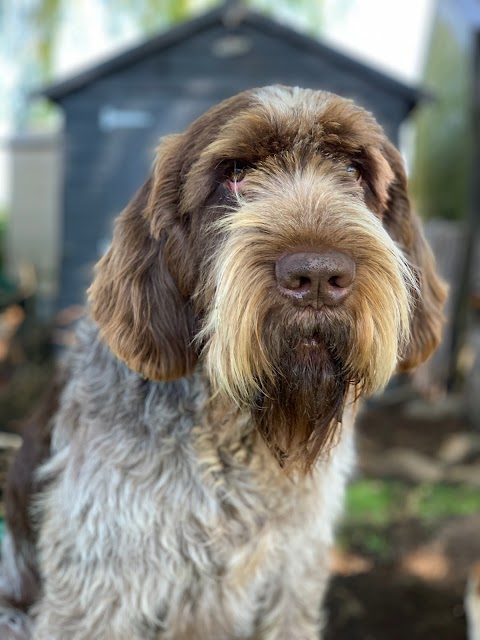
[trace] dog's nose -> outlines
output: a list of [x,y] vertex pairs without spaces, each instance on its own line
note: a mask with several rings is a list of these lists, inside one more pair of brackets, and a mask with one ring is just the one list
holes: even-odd
[[304,252],[292,253],[281,256],[277,261],[275,270],[278,287],[281,293],[291,299],[296,306],[304,307],[311,306],[318,309],[323,305],[336,306],[344,302],[350,293],[355,277],[355,264],[352,258],[346,254],[333,250],[327,249],[320,252]]

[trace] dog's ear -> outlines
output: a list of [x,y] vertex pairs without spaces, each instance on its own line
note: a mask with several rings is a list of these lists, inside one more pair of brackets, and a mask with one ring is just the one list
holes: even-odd
[[94,280],[88,292],[92,315],[100,327],[101,335],[112,351],[131,368],[147,378],[158,380],[172,380],[188,374],[196,363],[196,354],[191,345],[194,319],[187,292],[181,291],[178,262],[182,252],[182,235],[177,213],[180,188],[180,175],[182,163],[181,136],[170,136],[160,147],[152,174],[117,220],[111,245],[96,267]]
[[414,295],[414,307],[412,316],[410,341],[398,368],[401,373],[413,369],[423,362],[433,353],[440,341],[444,320],[443,309],[447,294],[447,287],[437,273],[434,256],[424,237],[421,222],[412,210],[407,189],[407,179],[402,159],[396,148],[389,142],[384,143],[384,155],[388,162],[393,173],[393,178],[388,187],[388,196],[383,215],[383,223],[390,235],[402,249],[417,280],[418,290]]

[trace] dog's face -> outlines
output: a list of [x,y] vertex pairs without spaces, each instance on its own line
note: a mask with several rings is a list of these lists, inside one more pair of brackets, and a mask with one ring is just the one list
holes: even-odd
[[328,93],[279,87],[248,91],[217,105],[191,125],[185,133],[167,138],[160,146],[154,172],[118,220],[112,245],[100,263],[90,293],[92,313],[112,351],[140,374],[156,380],[174,379],[188,374],[200,357],[215,388],[238,404],[249,407],[266,441],[282,463],[309,467],[332,438],[349,389],[355,387],[357,394],[368,394],[383,387],[395,370],[409,370],[425,360],[439,344],[445,288],[435,272],[433,258],[409,204],[402,160],[371,115],[349,101]]

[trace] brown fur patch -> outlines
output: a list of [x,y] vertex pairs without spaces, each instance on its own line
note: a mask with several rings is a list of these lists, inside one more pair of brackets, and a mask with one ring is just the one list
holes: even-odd
[[12,605],[21,609],[26,610],[32,605],[40,590],[40,579],[35,559],[35,547],[37,540],[37,533],[33,525],[31,515],[33,497],[39,493],[41,486],[35,476],[36,469],[50,456],[51,422],[58,408],[64,382],[59,374],[50,386],[33,414],[20,425],[19,430],[23,438],[23,442],[8,473],[5,491],[5,521],[14,544],[14,550],[22,560],[21,564],[22,572],[20,576],[20,590],[16,597],[9,597],[4,594],[0,595]]
[[445,319],[443,314],[443,310],[449,289],[437,273],[434,256],[424,236],[420,221],[412,210],[408,192],[405,170],[399,152],[386,140],[383,145],[385,156],[389,162],[394,174],[394,179],[388,186],[389,199],[384,214],[384,224],[391,236],[397,241],[404,252],[415,275],[418,287],[414,294],[414,308],[411,324],[411,337],[408,347],[399,365],[399,372],[412,370],[429,358],[440,342]]
[[[98,265],[96,278],[90,290],[92,312],[113,352],[146,377],[167,381],[190,373],[201,353],[216,388],[239,405],[251,405],[258,427],[277,456],[310,465],[334,437],[346,392],[351,384],[366,395],[385,385],[401,357],[401,369],[413,367],[429,355],[439,340],[444,289],[409,205],[404,171],[399,157],[372,116],[349,101],[327,93],[284,88],[248,91],[218,105],[196,121],[184,134],[170,137],[161,145],[152,176],[119,219],[111,248]],[[352,257],[358,267],[352,293],[343,308],[315,314],[292,312],[279,294],[274,277],[276,261],[281,254],[307,247],[311,252],[333,247]],[[323,347],[323,358],[299,357],[288,341],[303,341],[314,335]],[[244,166],[248,176],[239,198],[226,187],[226,177],[233,166]],[[347,170],[351,165],[361,178],[356,181]],[[415,310],[410,321],[410,301],[415,297]],[[407,260],[416,275],[416,285],[406,264]],[[392,242],[392,238],[403,248],[404,256]],[[295,371],[295,382],[287,373]]]

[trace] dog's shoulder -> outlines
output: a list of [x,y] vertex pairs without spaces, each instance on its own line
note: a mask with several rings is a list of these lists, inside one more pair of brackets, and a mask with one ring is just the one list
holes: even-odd
[[199,411],[205,401],[206,391],[198,373],[170,382],[156,382],[145,378],[132,370],[112,353],[102,339],[95,322],[86,317],[77,325],[75,344],[65,356],[62,362],[64,385],[53,427],[53,453],[76,440],[104,438],[116,434],[116,438],[112,439],[112,447],[124,437],[129,437],[139,441],[149,437],[153,438],[180,426],[185,430],[193,425],[195,412]]

